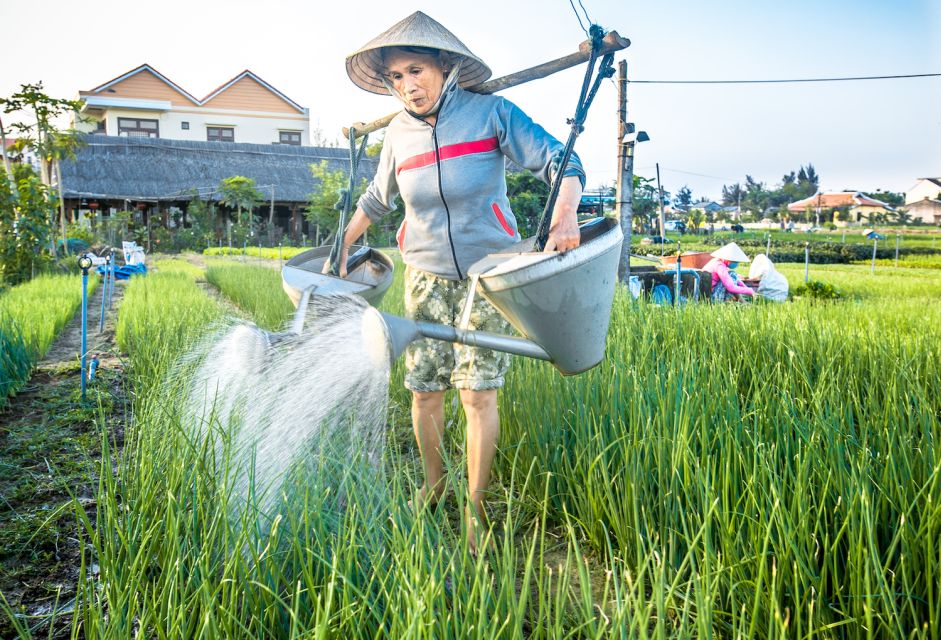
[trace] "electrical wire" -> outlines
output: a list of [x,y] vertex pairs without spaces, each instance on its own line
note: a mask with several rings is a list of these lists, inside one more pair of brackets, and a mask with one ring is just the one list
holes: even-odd
[[830,77],[824,78],[778,79],[725,80],[637,80],[627,79],[630,84],[757,84],[792,83],[831,82],[898,79],[934,77],[940,77],[941,73],[926,73],[924,74],[901,74],[877,76]]
[[[573,0],[569,0],[569,3],[577,19],[581,29],[588,35],[588,29],[583,25],[581,17],[575,7]],[[579,4],[581,5],[581,0],[579,0]]]

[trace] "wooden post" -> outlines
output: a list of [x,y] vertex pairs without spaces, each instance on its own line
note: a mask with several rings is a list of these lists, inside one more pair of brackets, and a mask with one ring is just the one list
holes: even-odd
[[297,212],[297,203],[292,204],[291,211],[291,227],[292,243],[297,244],[300,235],[299,222]]
[[624,142],[624,136],[628,133],[627,120],[626,94],[627,84],[627,61],[621,60],[618,67],[618,168],[617,191],[617,213],[624,240],[622,245],[618,271],[618,277],[621,282],[628,283],[631,275],[630,260],[632,236],[633,213],[632,209],[633,191],[633,143]]
[[659,234],[661,238],[660,248],[661,246],[661,257],[663,253],[664,248],[662,240],[666,238],[665,233],[665,218],[663,206],[663,191],[661,186],[660,177],[659,164],[657,161],[656,166],[656,170],[658,190],[659,220]]

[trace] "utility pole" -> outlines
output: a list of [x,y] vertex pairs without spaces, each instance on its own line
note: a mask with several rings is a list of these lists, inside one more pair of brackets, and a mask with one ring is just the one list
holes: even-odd
[[660,177],[659,164],[657,161],[656,166],[657,182],[658,194],[659,216],[659,234],[661,238],[661,255],[663,255],[663,244],[662,239],[665,238],[665,218],[663,206],[663,191],[661,186]]
[[624,142],[624,138],[628,131],[626,99],[627,79],[627,62],[621,59],[618,70],[618,161],[617,204],[618,218],[624,238],[622,245],[618,271],[618,280],[628,284],[630,276],[630,261],[632,237],[633,211],[633,142]]

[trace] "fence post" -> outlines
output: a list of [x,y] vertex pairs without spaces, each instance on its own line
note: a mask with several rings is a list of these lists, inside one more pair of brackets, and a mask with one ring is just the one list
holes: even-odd
[[895,256],[895,268],[898,268],[899,256],[899,254],[900,234],[897,233],[896,239]]
[[766,256],[770,258],[770,254],[771,236],[769,231],[766,236]]
[[871,273],[874,275],[876,263],[877,244],[878,240],[874,237],[873,244],[873,251],[872,256]]
[[805,284],[809,282],[809,241],[805,241]]

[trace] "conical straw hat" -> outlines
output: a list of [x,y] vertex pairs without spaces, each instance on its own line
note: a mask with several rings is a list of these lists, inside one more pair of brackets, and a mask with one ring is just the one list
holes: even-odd
[[380,71],[382,64],[380,49],[387,47],[424,47],[437,49],[454,54],[463,58],[458,81],[461,86],[472,86],[484,81],[490,77],[491,71],[487,65],[470,51],[459,39],[439,23],[422,12],[417,11],[373,39],[346,58],[346,69],[351,80],[359,87],[370,92],[385,95],[391,95],[382,81]]
[[713,257],[733,262],[748,262],[750,261],[748,257],[745,253],[735,242],[731,242],[718,249],[710,254]]

